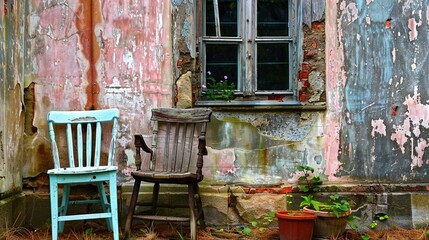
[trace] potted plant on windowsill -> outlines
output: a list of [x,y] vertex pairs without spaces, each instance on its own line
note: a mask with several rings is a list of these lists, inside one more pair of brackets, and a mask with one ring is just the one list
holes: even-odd
[[325,201],[315,200],[313,193],[319,192],[320,187],[323,183],[319,177],[314,175],[314,168],[307,166],[298,166],[297,170],[301,175],[299,178],[300,185],[298,186],[300,191],[306,193],[311,193],[306,196],[302,196],[303,199],[300,204],[300,208],[303,208],[303,212],[312,213],[317,215],[313,233],[313,237],[320,238],[337,237],[344,233],[346,227],[349,221],[355,220],[358,217],[353,217],[351,214],[350,202],[342,198],[337,194],[330,195],[328,200]]
[[231,101],[235,96],[234,97],[235,89],[235,84],[233,83],[229,83],[228,78],[229,77],[225,75],[223,80],[218,81],[213,76],[212,78],[211,73],[209,70],[207,73],[207,85],[205,85],[201,86],[206,89],[205,90],[204,95],[207,100],[218,100]]

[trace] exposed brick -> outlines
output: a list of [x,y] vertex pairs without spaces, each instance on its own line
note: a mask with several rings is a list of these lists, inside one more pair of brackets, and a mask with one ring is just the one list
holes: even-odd
[[276,100],[280,101],[283,100],[284,96],[282,95],[270,95],[266,98],[268,98],[268,100]]
[[385,25],[386,28],[391,28],[391,19],[387,19],[389,20],[386,20]]
[[286,186],[288,187],[283,187],[279,190],[278,191],[279,194],[285,194],[292,193],[293,189],[293,187],[291,186]]
[[311,69],[311,65],[307,63],[303,63],[302,66],[301,71],[304,72],[309,72]]
[[306,94],[307,93],[303,92],[299,95],[299,99],[301,102],[305,102],[307,98]]
[[317,56],[317,50],[305,50],[304,52],[304,56],[305,60],[307,60],[312,59],[316,54]]
[[297,78],[302,79],[308,79],[309,75],[309,72],[300,72],[299,75],[299,77]]
[[309,86],[309,82],[308,79],[304,79],[306,80],[302,81],[303,85],[303,87],[307,88]]
[[323,22],[313,22],[311,27],[313,31],[314,30],[324,30],[325,28],[325,26]]

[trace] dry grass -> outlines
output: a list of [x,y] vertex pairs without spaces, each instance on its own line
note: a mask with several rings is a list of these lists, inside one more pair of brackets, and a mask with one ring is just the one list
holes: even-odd
[[[413,229],[409,230],[397,227],[393,227],[389,229],[370,231],[363,233],[352,230],[348,230],[343,236],[336,238],[330,240],[362,240],[362,235],[365,234],[369,236],[371,240],[427,240],[429,239],[426,233],[427,229]],[[189,229],[185,227],[166,225],[160,225],[150,229],[145,226],[138,226],[133,229],[131,239],[136,240],[161,240],[182,239],[181,236],[185,239],[189,239]],[[219,229],[207,227],[206,231],[198,231],[198,240],[240,239],[245,240],[273,240],[278,239],[278,228],[269,228],[262,232],[254,229],[251,234],[247,236],[233,231],[219,231]],[[79,228],[69,229],[66,228],[65,232],[59,235],[59,240],[101,240],[112,239],[112,234],[103,227],[96,225],[87,224]],[[46,240],[51,239],[51,233],[50,228],[39,229],[33,230],[20,227],[15,227],[7,229],[0,229],[0,240]]]

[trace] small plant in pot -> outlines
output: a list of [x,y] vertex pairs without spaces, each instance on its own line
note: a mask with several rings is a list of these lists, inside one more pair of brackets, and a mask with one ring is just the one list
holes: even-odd
[[[278,218],[278,222],[279,230],[280,240],[311,240],[313,237],[313,233],[315,222],[317,217],[316,213],[306,212],[302,210],[285,210],[277,211],[274,215]],[[308,181],[317,181],[317,177],[313,179],[308,179]],[[286,195],[286,200],[288,203],[288,198],[293,196],[291,195]],[[302,189],[305,189],[306,184]]]
[[307,166],[298,166],[297,170],[301,175],[299,178],[299,191],[312,194],[302,196],[303,199],[300,204],[300,208],[303,208],[303,212],[312,213],[316,214],[317,217],[314,228],[313,237],[320,238],[337,237],[344,233],[346,227],[349,221],[355,220],[356,217],[351,216],[351,210],[349,201],[339,198],[341,197],[337,194],[330,195],[326,201],[316,200],[313,194],[320,191],[320,187],[323,183],[319,177],[314,175],[314,168]]

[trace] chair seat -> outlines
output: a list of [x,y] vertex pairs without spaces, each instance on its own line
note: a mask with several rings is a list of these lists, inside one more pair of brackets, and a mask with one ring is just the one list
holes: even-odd
[[100,166],[94,167],[85,167],[65,168],[60,168],[52,169],[48,170],[48,174],[65,175],[74,174],[72,175],[78,174],[97,173],[113,171],[115,171],[117,170],[117,166]]
[[130,174],[135,178],[139,178],[143,181],[150,182],[161,182],[176,183],[174,182],[181,183],[190,183],[197,182],[197,174],[189,172],[181,173],[177,172],[177,173],[173,172],[157,171],[143,171],[139,170],[141,171],[134,171]]

